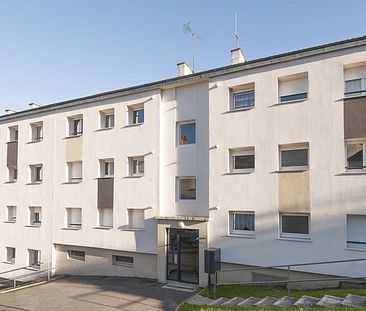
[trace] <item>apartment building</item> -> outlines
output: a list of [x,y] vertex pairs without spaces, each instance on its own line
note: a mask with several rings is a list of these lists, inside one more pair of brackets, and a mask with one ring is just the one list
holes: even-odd
[[[223,267],[242,266],[264,266],[327,260],[362,258],[366,249],[366,37],[362,37],[260,59],[247,61],[240,49],[232,50],[231,65],[193,74],[185,63],[178,64],[178,77],[44,106],[31,105],[29,109],[0,116],[0,181],[0,236],[0,271],[27,266],[37,270],[48,264],[55,268],[56,273],[91,275],[114,275],[152,278],[164,282],[171,280],[205,285],[208,280],[203,268],[203,251],[209,247],[220,247]],[[366,269],[361,263],[305,267],[299,271],[321,274],[352,276],[364,275]]]

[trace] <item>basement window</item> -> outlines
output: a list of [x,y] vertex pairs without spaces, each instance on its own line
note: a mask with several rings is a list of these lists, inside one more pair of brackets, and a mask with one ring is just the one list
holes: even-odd
[[115,265],[123,266],[128,267],[133,267],[134,262],[134,258],[129,256],[113,255],[112,256],[112,264]]
[[67,250],[67,253],[68,259],[72,259],[81,261],[85,261],[85,255],[86,255],[84,251],[72,250]]

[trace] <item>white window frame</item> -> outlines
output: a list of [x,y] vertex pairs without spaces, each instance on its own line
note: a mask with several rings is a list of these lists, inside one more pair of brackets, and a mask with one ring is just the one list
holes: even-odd
[[[42,221],[42,208],[39,206],[30,206],[29,209],[29,225],[35,227],[41,227]],[[38,214],[38,220],[36,216],[36,215]]]
[[[82,181],[83,172],[82,167],[83,169],[83,165],[82,161],[71,161],[66,163],[67,177],[67,182],[70,183],[78,183]],[[76,176],[76,177],[72,175],[72,170],[73,172],[72,166],[75,165],[77,164],[75,163],[80,163],[81,169],[81,175],[80,177]]]
[[[197,124],[196,120],[191,120],[189,121],[177,122],[177,146],[181,147],[183,146],[187,146],[196,145],[197,143]],[[195,142],[193,143],[189,143],[185,144],[181,143],[181,126],[183,125],[187,125],[190,124],[194,124],[195,126]]]
[[[300,102],[305,101],[309,99],[309,77],[308,72],[300,72],[302,73],[297,73],[279,77],[277,79],[277,83],[278,103],[280,104],[284,103]],[[282,95],[280,90],[281,88],[281,84],[289,82],[290,84],[293,80],[295,82],[302,79],[306,79],[307,83],[306,84],[306,92],[300,92],[290,93]],[[305,97],[292,99],[282,100],[283,97],[288,97],[297,95],[301,95],[299,94],[305,94]]]
[[99,160],[100,168],[100,178],[113,178],[114,176],[114,158],[110,158],[106,159],[101,159]]
[[[346,172],[351,172],[349,173],[355,172],[353,173],[362,172],[366,172],[366,140],[361,140],[357,139],[355,140],[346,140],[345,143],[345,168]],[[348,145],[352,145],[353,144],[362,144],[363,146],[363,168],[349,168],[348,165],[347,150],[348,152]]]
[[[66,228],[73,229],[81,229],[82,227],[82,209],[77,207],[67,207],[66,210],[66,218],[65,220],[66,224]],[[80,212],[80,223],[73,223],[69,222],[70,215],[72,215],[69,213],[73,213],[76,209],[77,210]]]
[[346,232],[347,236],[346,237],[346,241],[347,249],[354,250],[354,249],[359,250],[366,250],[366,239],[365,237],[365,241],[359,242],[361,241],[353,241],[349,240],[348,231],[348,224],[349,226],[348,220],[348,216],[358,217],[362,217],[366,218],[366,215],[362,214],[346,214]]
[[[280,145],[279,146],[279,170],[282,171],[300,171],[309,170],[310,155],[309,150],[309,144],[307,143],[300,143],[300,144]],[[283,167],[282,164],[282,151],[302,150],[306,150],[305,149],[307,150],[307,158],[308,162],[307,166],[287,166]]]
[[[17,213],[17,207],[14,205],[8,205],[6,208],[6,222],[16,223]],[[12,211],[11,213],[9,212]]]
[[[248,89],[233,89],[231,90],[230,101],[230,108],[229,106],[230,111],[238,111],[251,109],[255,107],[255,89],[254,85],[251,87],[246,88]],[[235,108],[235,97],[241,94],[246,93],[250,93],[248,92],[253,92],[254,94],[254,98],[253,105],[249,106]]]
[[[361,77],[363,78],[359,78],[353,79],[345,80],[344,85],[344,96],[348,98],[348,97],[352,97],[365,96],[366,94],[366,77]],[[357,91],[353,91],[352,93],[348,93],[347,90],[347,82],[353,81],[357,81],[355,80],[360,80],[361,82],[361,90]]]
[[[82,135],[83,133],[83,126],[84,128],[83,119],[83,115],[76,115],[78,116],[74,116],[68,117],[68,137],[77,137]],[[76,122],[79,121],[78,125],[75,128],[75,122]]]
[[[139,103],[141,104],[138,104],[127,106],[127,124],[130,125],[135,126],[144,124],[145,120],[145,108],[143,103]],[[138,118],[134,117],[136,116],[134,115],[140,111],[143,111],[144,115],[144,118],[142,122],[138,122]]]
[[30,133],[31,134],[30,141],[33,142],[39,142],[43,140],[43,123],[41,120],[40,122],[32,123],[30,125],[31,130]]
[[16,126],[10,126],[8,129],[8,142],[15,142],[19,140],[19,132],[17,124]]
[[13,166],[9,166],[11,167],[8,167],[8,182],[16,182],[18,179],[18,168]]
[[[28,266],[33,268],[39,270],[41,266],[41,252],[40,250],[32,249],[28,249]],[[31,258],[31,253],[37,255],[37,258],[35,263],[32,263]],[[32,259],[34,259],[33,257]]]
[[[113,228],[114,216],[114,209],[112,208],[98,208],[98,227],[101,228]],[[111,225],[107,225],[105,224],[104,215],[106,209],[111,209],[112,211],[112,223]]]
[[[280,212],[279,215],[279,234],[280,238],[302,239],[304,239],[309,240],[311,236],[311,222],[310,213],[296,213]],[[282,216],[296,216],[305,217],[305,215],[308,219],[308,234],[290,233],[283,233],[282,230]]]
[[[181,176],[176,178],[177,184],[176,188],[177,190],[177,201],[185,201],[183,202],[196,201],[197,199],[197,177],[193,176],[187,176],[181,177]],[[181,181],[184,180],[190,180],[193,179],[195,180],[195,198],[193,199],[182,199],[181,196]]]
[[[128,228],[128,229],[133,230],[144,230],[145,228],[145,211],[144,209],[136,208],[128,208],[127,210]],[[142,213],[143,217],[143,223],[142,227],[137,227],[132,225],[131,220],[132,214],[135,212],[133,211],[138,211]]]
[[[41,183],[43,180],[43,165],[41,164],[31,164],[33,165],[29,165],[30,169],[30,183]],[[40,176],[37,176],[38,175]],[[37,178],[38,177],[40,178]]]
[[[10,247],[6,246],[5,251],[5,261],[6,263],[15,264],[16,256],[16,248],[14,247]],[[9,255],[13,255],[12,256],[11,259]],[[11,250],[12,254],[10,254],[9,253]]]
[[[255,149],[254,147],[247,147],[243,148],[235,148],[229,149],[229,172],[232,173],[245,173],[254,172],[255,168]],[[254,167],[252,168],[239,169],[235,169],[235,157],[240,156],[251,156],[249,155],[254,155]]]
[[99,111],[100,120],[99,125],[100,123],[100,129],[109,129],[114,128],[115,124],[115,115],[114,108],[110,108],[112,109],[103,110]]
[[[256,228],[255,219],[255,212],[253,211],[229,211],[229,234],[232,235],[252,236],[256,235],[255,234],[255,226]],[[247,215],[253,215],[254,219],[254,230],[237,230],[234,228],[235,222],[235,215],[238,215],[236,214]]]
[[[144,156],[133,156],[135,157],[130,157],[128,158],[129,170],[129,176],[133,176],[140,177],[144,176],[145,172],[145,161]],[[139,161],[138,162],[136,166],[136,171],[134,174],[134,163],[135,161]],[[142,162],[143,162],[142,168],[143,166],[143,170],[142,172],[140,171],[141,167],[140,163]]]

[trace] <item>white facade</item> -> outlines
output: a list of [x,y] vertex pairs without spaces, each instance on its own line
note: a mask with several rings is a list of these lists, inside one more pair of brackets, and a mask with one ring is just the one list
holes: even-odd
[[[3,168],[0,172],[0,259],[0,272],[29,265],[33,250],[39,250],[41,265],[50,262],[57,273],[96,275],[119,275],[155,278],[164,283],[168,278],[205,284],[207,277],[203,271],[203,250],[209,247],[220,247],[223,263],[253,266],[263,266],[364,257],[364,241],[362,227],[366,212],[365,184],[366,130],[361,120],[366,120],[366,102],[362,88],[352,99],[345,98],[345,81],[356,80],[351,87],[366,80],[366,38],[360,38],[256,61],[251,61],[196,74],[183,75],[178,78],[42,107],[0,117],[0,162]],[[317,266],[301,269],[307,272],[352,276],[362,275],[366,270],[361,264]],[[185,237],[185,253],[174,254],[175,240],[169,236],[183,229],[197,232],[194,238]],[[284,165],[287,150],[300,150],[308,159],[303,167]],[[363,165],[353,169],[360,159],[346,158],[349,142],[363,149]],[[301,229],[288,232],[286,221],[302,221]],[[32,167],[42,165],[36,182],[30,178]],[[16,166],[18,175],[15,182],[10,182],[9,171]],[[15,260],[9,260],[9,248],[15,248]],[[18,143],[7,143],[16,139],[12,129],[17,126]],[[16,220],[8,214],[16,208]],[[41,215],[31,216],[34,209]],[[41,123],[42,129],[35,130]]]

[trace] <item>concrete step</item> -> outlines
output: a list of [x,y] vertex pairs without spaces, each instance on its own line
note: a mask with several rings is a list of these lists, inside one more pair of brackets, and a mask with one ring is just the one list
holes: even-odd
[[342,301],[343,303],[344,298],[328,295],[324,295],[316,305],[318,306],[325,307],[337,307],[342,306]]
[[366,307],[366,297],[356,295],[348,294],[344,300],[342,302],[342,306],[351,307]]
[[294,306],[299,307],[315,307],[316,305],[320,300],[320,298],[318,298],[310,296],[304,295],[293,304]]
[[254,297],[250,297],[246,299],[238,304],[238,306],[248,307],[252,307],[253,306],[261,300],[261,299]]
[[246,299],[238,297],[234,297],[227,301],[222,304],[222,306],[235,306],[244,301]]
[[206,297],[204,297],[198,294],[196,294],[186,300],[187,303],[195,305],[207,305],[213,301],[214,300]]
[[193,292],[197,291],[198,287],[198,286],[191,284],[169,281],[169,282],[162,286],[162,288],[167,289],[179,291],[188,292]]
[[229,299],[222,297],[219,298],[215,300],[214,300],[207,305],[211,306],[219,306],[228,301]]
[[283,307],[285,308],[293,306],[297,299],[292,297],[286,296],[283,297],[278,300],[278,301],[273,304],[273,306],[279,307]]
[[266,296],[254,305],[255,306],[264,308],[274,306],[272,305],[280,299],[274,297],[268,296]]

